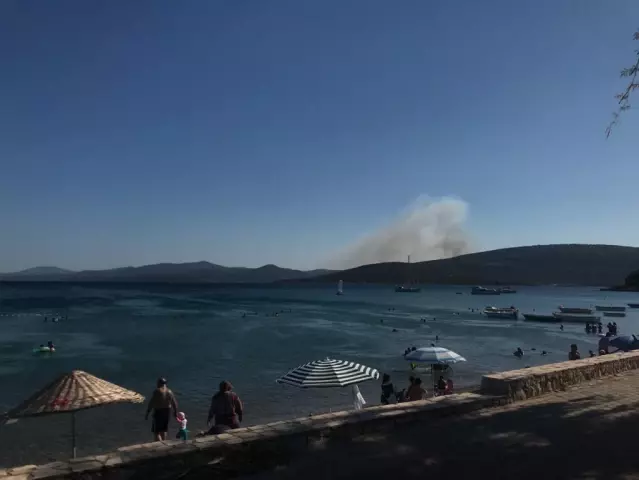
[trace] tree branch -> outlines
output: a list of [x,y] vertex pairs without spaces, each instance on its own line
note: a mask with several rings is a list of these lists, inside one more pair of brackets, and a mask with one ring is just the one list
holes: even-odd
[[[621,78],[630,77],[630,81],[626,88],[622,93],[615,95],[615,97],[618,101],[619,106],[617,111],[613,113],[613,118],[612,120],[606,129],[606,139],[610,136],[614,127],[620,122],[620,113],[626,110],[630,109],[630,98],[631,94],[635,89],[639,89],[639,83],[636,81],[639,73],[639,50],[636,50],[637,60],[634,65],[629,68],[626,68],[621,71]],[[639,40],[639,30],[633,34],[633,40]]]

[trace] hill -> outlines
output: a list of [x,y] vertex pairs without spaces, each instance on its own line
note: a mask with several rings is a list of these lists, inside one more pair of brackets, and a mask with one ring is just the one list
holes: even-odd
[[75,273],[75,272],[56,267],[48,266],[39,266],[8,274],[17,277],[32,277],[36,276],[59,275],[65,275]]
[[575,285],[617,285],[623,282],[629,271],[639,268],[639,248],[631,247],[606,245],[563,244],[565,245],[541,245],[510,248],[474,253],[446,259],[415,263],[388,263],[372,264],[326,275],[313,279],[318,281],[335,282],[340,279],[346,282],[400,284],[406,282],[428,284],[468,284],[472,285],[509,284],[543,285],[548,284]]
[[305,279],[332,272],[328,270],[319,270],[305,271],[283,268],[273,265],[267,265],[257,268],[233,267],[227,267],[206,262],[193,262],[191,263],[165,263],[155,264],[138,267],[127,267],[104,270],[89,270],[74,272],[53,267],[38,267],[13,273],[0,274],[0,281],[33,281],[80,282],[111,282],[134,283],[265,283],[293,279]]

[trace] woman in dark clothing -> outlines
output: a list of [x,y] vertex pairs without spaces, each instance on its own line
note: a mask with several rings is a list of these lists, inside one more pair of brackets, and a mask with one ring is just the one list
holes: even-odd
[[393,399],[397,400],[397,393],[394,386],[391,381],[389,374],[384,374],[382,380],[381,391],[381,403],[384,405],[388,405],[391,401]]
[[222,381],[219,386],[219,390],[212,398],[211,404],[207,421],[207,425],[214,419],[214,426],[211,430],[220,430],[222,426],[234,429],[239,428],[243,417],[243,406],[241,401],[237,394],[232,391],[232,385],[226,381]]
[[154,435],[154,441],[166,440],[168,429],[169,420],[171,416],[171,409],[173,409],[173,416],[177,416],[178,408],[173,392],[167,386],[167,381],[163,378],[159,378],[157,382],[157,387],[154,391],[149,402],[145,418],[147,420],[152,410],[153,412],[153,418],[152,431]]

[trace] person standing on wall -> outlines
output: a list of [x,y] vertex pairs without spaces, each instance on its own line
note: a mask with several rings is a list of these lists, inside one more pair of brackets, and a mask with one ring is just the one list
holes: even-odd
[[145,417],[145,420],[148,420],[149,415],[153,410],[153,416],[152,431],[154,435],[154,440],[159,441],[166,440],[167,436],[169,421],[172,411],[174,418],[178,412],[178,406],[174,394],[167,386],[166,378],[160,377],[157,382],[157,386],[153,393],[149,402]]

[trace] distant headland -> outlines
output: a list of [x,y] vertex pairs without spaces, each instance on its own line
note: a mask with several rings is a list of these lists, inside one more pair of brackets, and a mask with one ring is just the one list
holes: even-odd
[[639,270],[637,270],[632,272],[626,277],[623,285],[614,286],[612,287],[603,288],[600,290],[607,291],[616,291],[639,292]]
[[38,267],[14,273],[0,274],[0,282],[128,283],[203,284],[237,284],[242,283],[261,284],[281,282],[292,283],[310,282],[325,283],[336,283],[341,280],[346,283],[401,284],[532,285],[571,285],[592,286],[621,285],[618,290],[639,290],[639,247],[606,245],[560,244],[514,247],[463,255],[452,258],[414,263],[392,262],[366,265],[342,271],[320,270],[303,271],[268,265],[257,268],[227,267],[207,262],[179,263],[167,263],[102,270],[69,271],[55,267]]
[[404,263],[400,262],[373,264],[320,276],[312,281],[335,282],[341,279],[346,283],[428,284],[491,285],[555,285],[600,286],[621,284],[629,271],[639,269],[639,248],[635,247],[607,245],[568,244],[514,247],[463,255],[447,259],[415,263]]

